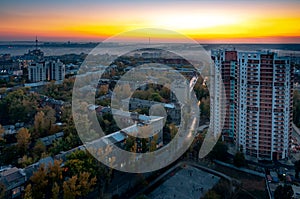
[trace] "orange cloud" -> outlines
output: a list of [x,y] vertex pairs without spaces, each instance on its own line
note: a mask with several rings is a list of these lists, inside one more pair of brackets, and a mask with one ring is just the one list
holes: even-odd
[[[89,6],[65,8],[58,8],[30,10],[30,9],[3,12],[0,17],[6,20],[1,20],[0,25],[0,39],[10,38],[22,38],[33,37],[36,35],[45,40],[50,38],[63,39],[101,40],[119,33],[133,29],[150,27],[174,30],[198,40],[211,42],[214,41],[247,41],[292,42],[296,43],[299,42],[300,32],[300,14],[297,3],[284,4],[260,2],[237,3],[234,0],[227,4],[217,1],[217,3],[209,3],[201,4],[197,2],[188,4],[178,3],[174,4],[148,5],[138,5],[134,7],[126,6],[108,6],[96,7]],[[141,38],[144,35],[134,35]]]

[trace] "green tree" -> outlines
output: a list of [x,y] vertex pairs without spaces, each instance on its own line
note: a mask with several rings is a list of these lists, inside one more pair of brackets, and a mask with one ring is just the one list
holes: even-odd
[[194,90],[196,94],[198,100],[199,98],[200,100],[204,98],[207,98],[209,96],[209,92],[207,87],[205,86],[207,85],[203,85],[203,79],[201,78],[199,78],[194,87]]
[[244,155],[242,152],[239,151],[235,154],[234,159],[234,165],[238,167],[246,166],[245,165],[246,163]]
[[295,161],[294,165],[295,169],[295,178],[299,178],[300,164],[300,160],[296,160],[298,161]]
[[225,161],[227,158],[227,153],[228,147],[222,142],[218,141],[211,152],[210,151],[209,155],[211,159],[216,159],[221,161]]
[[37,102],[37,94],[27,94],[28,91],[25,89],[18,89],[18,90],[11,92],[1,100],[0,101],[0,118],[4,119],[0,122],[9,123],[15,123],[20,121],[25,122],[29,122],[35,113],[37,108],[38,103]]
[[42,154],[46,152],[46,147],[42,141],[38,140],[35,144],[34,148],[33,149],[33,156],[36,158],[34,159],[38,159],[40,158]]
[[17,158],[20,155],[18,151],[19,151],[18,147],[15,145],[10,145],[12,146],[7,146],[3,148],[3,153],[1,155],[2,157],[1,158],[0,165],[11,164],[17,164],[16,156]]
[[23,157],[18,160],[18,164],[23,168],[25,168],[27,166],[33,164],[31,163],[35,163],[34,162],[32,158],[27,156],[28,155],[24,155]]
[[146,100],[150,99],[149,98],[149,93],[146,91],[141,90],[137,90],[133,93],[132,97],[135,98]]
[[42,91],[41,93],[45,95],[53,98],[59,100],[67,101],[71,101],[72,97],[72,91],[75,78],[71,77],[69,78],[64,80],[62,84],[58,85],[55,85],[55,82],[53,81],[46,85]]
[[155,93],[151,94],[150,100],[152,100],[158,102],[162,102],[163,100],[163,99],[160,95],[159,93]]
[[67,136],[68,135],[73,133],[77,133],[75,127],[75,125],[73,119],[72,112],[70,107],[63,107],[62,109],[61,120],[64,124],[65,122],[65,126],[63,130]]
[[103,175],[102,170],[102,166],[99,165],[97,160],[89,153],[85,151],[79,150],[77,150],[69,155],[68,157],[67,155],[67,160],[65,163],[65,167],[68,168],[68,175],[71,176],[77,175],[78,173],[82,172],[86,172],[90,173],[93,177],[98,175],[99,176]]

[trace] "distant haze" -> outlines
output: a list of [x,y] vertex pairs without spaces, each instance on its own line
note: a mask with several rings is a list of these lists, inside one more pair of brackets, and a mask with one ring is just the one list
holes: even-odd
[[[280,54],[282,53],[286,55],[300,56],[300,44],[203,44],[204,49],[209,50],[218,48],[235,49],[245,51],[268,50],[275,51]],[[50,42],[45,44],[43,43],[39,44],[38,48],[42,50],[45,54],[47,56],[70,54],[90,53],[92,49],[96,47],[99,43],[70,43],[72,44],[65,43],[61,43],[57,42],[53,43]],[[0,42],[0,54],[8,53],[14,56],[18,55],[22,55],[30,50],[35,49],[35,42]],[[104,46],[108,48],[117,45],[121,44],[112,44],[108,43]],[[197,48],[199,47],[191,44],[191,48],[190,52],[193,53],[193,48]],[[103,49],[104,54],[106,49]]]

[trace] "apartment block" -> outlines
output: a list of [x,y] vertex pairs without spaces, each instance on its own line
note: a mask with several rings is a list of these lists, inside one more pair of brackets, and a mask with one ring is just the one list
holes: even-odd
[[[294,75],[290,57],[279,57],[276,53],[270,52],[241,52],[234,50],[212,50],[212,58],[214,62],[215,76],[219,75],[222,79],[225,97],[222,101],[213,103],[213,113],[212,118],[216,118],[225,113],[222,131],[222,139],[230,141],[236,144],[237,149],[242,149],[246,156],[253,157],[259,159],[266,159],[271,160],[287,158],[289,152],[292,128],[293,82]],[[223,103],[224,109],[220,111],[218,103]],[[216,87],[220,85],[220,82],[214,81],[213,86]],[[214,88],[215,96],[222,95],[217,93],[217,88]]]
[[41,61],[33,63],[28,67],[28,79],[32,82],[50,81],[53,80],[59,81],[64,80],[65,76],[65,65],[59,60],[55,61]]

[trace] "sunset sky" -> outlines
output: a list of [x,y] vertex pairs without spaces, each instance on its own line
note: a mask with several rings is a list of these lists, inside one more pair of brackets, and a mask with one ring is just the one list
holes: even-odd
[[86,1],[72,0],[67,0],[63,1],[59,0],[43,1],[31,0],[24,1],[20,0],[1,0],[0,7],[0,41],[25,40],[34,40],[37,34],[40,41],[99,41],[119,33],[139,28],[162,28],[176,31],[204,43],[224,43],[228,42],[251,43],[300,43],[300,0],[261,0],[244,1],[232,0],[223,1],[217,0],[204,1],[202,0],[185,1],[175,0],[167,0],[163,1],[157,0],[148,1],[132,0],[112,0],[108,1],[96,0]]

